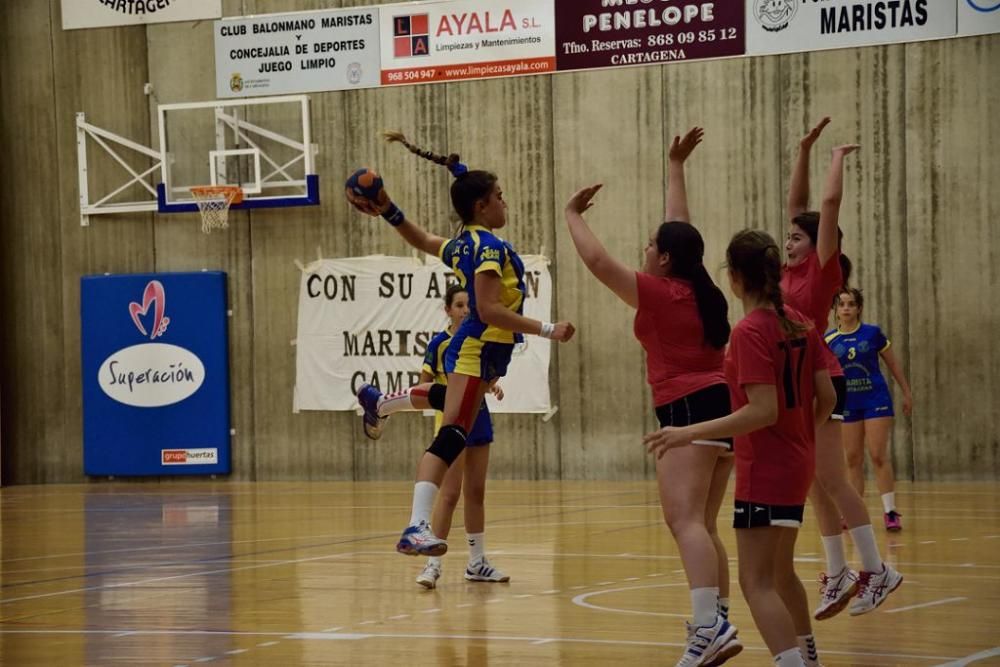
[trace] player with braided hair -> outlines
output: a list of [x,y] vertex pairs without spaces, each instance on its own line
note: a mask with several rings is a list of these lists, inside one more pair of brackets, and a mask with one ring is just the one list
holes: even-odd
[[[810,613],[805,591],[794,570],[794,548],[814,470],[816,424],[827,420],[837,399],[822,352],[824,346],[808,318],[784,304],[781,288],[781,256],[776,242],[764,231],[746,230],[735,235],[727,249],[728,272],[733,293],[742,301],[746,315],[733,329],[724,365],[734,411],[730,416],[682,427],[667,427],[644,438],[648,449],[659,457],[671,448],[686,446],[697,440],[735,436],[736,474],[734,525],[736,529],[740,585],[760,633],[779,666],[801,666],[818,662],[815,644],[811,639]],[[798,636],[809,636],[808,646],[800,647]]]
[[[515,343],[522,342],[524,334],[533,334],[564,342],[570,340],[576,330],[570,322],[545,323],[523,316],[525,294],[524,265],[512,246],[494,233],[506,225],[506,204],[496,175],[484,170],[469,170],[456,153],[446,157],[416,148],[398,131],[385,134],[388,142],[398,142],[421,157],[448,168],[455,178],[450,189],[452,203],[463,224],[459,236],[450,240],[431,234],[415,223],[391,200],[380,177],[368,169],[359,170],[347,180],[346,195],[350,203],[362,213],[382,216],[412,247],[440,258],[468,290],[470,313],[453,336],[443,360],[448,382],[444,397],[442,425],[418,465],[410,520],[395,549],[406,555],[442,556],[447,550],[447,542],[435,536],[428,525],[438,490],[449,467],[465,449],[467,436],[491,383],[506,374]],[[379,424],[388,413],[383,408],[419,409],[424,398],[409,391],[396,398],[391,406],[373,386],[360,389],[358,399],[363,408],[365,424]]]
[[[824,352],[837,394],[837,403],[830,419],[817,427],[816,483],[810,493],[827,559],[827,572],[821,575],[821,601],[813,616],[818,620],[832,617],[849,605],[851,616],[874,611],[902,582],[902,576],[881,559],[869,513],[861,497],[848,479],[842,433],[847,387],[843,369],[835,356],[824,345]],[[841,234],[838,224],[843,191],[844,159],[860,147],[852,144],[834,147],[820,212],[809,211],[809,155],[812,147],[830,120],[827,116],[802,139],[789,191],[788,214],[791,222],[785,247],[787,257],[781,284],[787,302],[809,317],[819,333],[827,330],[830,307],[834,297],[847,283],[850,276],[850,264],[840,251]],[[862,570],[857,574],[847,566],[842,531],[846,525],[861,556]]]

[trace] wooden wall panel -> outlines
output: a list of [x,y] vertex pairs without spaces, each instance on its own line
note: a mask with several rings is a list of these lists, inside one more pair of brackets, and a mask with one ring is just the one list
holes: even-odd
[[[311,95],[322,206],[235,213],[230,230],[204,237],[196,215],[98,217],[88,230],[78,227],[74,114],[82,110],[97,124],[136,140],[156,143],[155,104],[214,98],[212,22],[62,32],[58,1],[11,0],[0,17],[0,84],[7,93],[0,102],[0,138],[9,149],[0,165],[0,339],[5,482],[80,481],[79,278],[83,273],[223,269],[230,281],[235,479],[406,479],[432,436],[430,420],[415,415],[394,418],[379,444],[366,441],[354,413],[292,413],[299,271],[294,260],[411,252],[389,227],[351,211],[342,197],[342,180],[358,165],[380,169],[394,198],[417,220],[443,236],[454,232],[446,171],[381,141],[380,130],[397,127],[428,149],[459,151],[469,163],[497,171],[511,205],[508,237],[523,255],[544,250],[553,260],[556,317],[575,321],[577,339],[556,347],[551,374],[553,403],[561,409],[548,423],[534,416],[499,416],[492,474],[504,478],[632,479],[652,476],[639,437],[653,422],[641,350],[631,333],[633,313],[590,276],[577,257],[564,228],[563,204],[575,189],[590,182],[606,183],[588,219],[613,255],[637,267],[647,238],[662,218],[667,141],[696,123],[706,127],[706,139],[687,167],[693,220],[706,238],[708,269],[724,289],[723,250],[734,230],[760,226],[782,239],[788,173],[800,135],[824,113],[835,117],[813,159],[813,200],[818,202],[831,145],[856,140],[863,150],[849,160],[842,220],[846,247],[869,301],[866,318],[885,326],[910,374],[917,400],[915,419],[897,421],[894,458],[901,475],[923,479],[992,478],[998,473],[995,404],[1000,358],[982,337],[998,327],[996,201],[989,188],[997,179],[998,91],[992,66],[1000,55],[1000,36],[753,59]],[[224,0],[226,16],[366,5],[363,0]],[[96,156],[94,180],[102,187],[118,178],[114,162]],[[153,83],[155,99],[141,93],[146,81]]]
[[992,338],[1000,325],[1000,272],[997,268],[1000,239],[996,224],[1000,208],[994,188],[1000,177],[1000,114],[1000,88],[996,84],[996,64],[1000,55],[1000,35],[906,46],[906,171],[905,200],[908,222],[907,292],[909,300],[910,372],[915,391],[914,462],[916,479],[996,479],[999,471],[1000,353]]

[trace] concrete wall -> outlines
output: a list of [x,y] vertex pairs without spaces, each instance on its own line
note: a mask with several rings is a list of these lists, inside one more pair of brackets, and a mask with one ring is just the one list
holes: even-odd
[[[379,167],[407,212],[440,234],[450,234],[447,173],[377,139],[382,128],[401,128],[426,147],[461,152],[468,162],[498,172],[511,205],[508,237],[523,254],[545,250],[553,259],[557,314],[575,322],[581,334],[555,352],[550,381],[559,413],[547,423],[534,416],[498,416],[491,474],[506,478],[632,479],[652,475],[639,436],[654,425],[640,348],[631,338],[631,312],[593,279],[576,258],[561,218],[564,201],[581,184],[606,183],[589,220],[613,254],[634,264],[663,211],[666,143],[694,123],[706,127],[706,141],[689,163],[688,177],[693,217],[706,238],[709,267],[720,267],[726,242],[734,231],[752,225],[783,236],[786,187],[799,136],[823,114],[835,117],[814,154],[813,197],[817,202],[829,149],[834,143],[860,142],[863,151],[849,159],[842,223],[846,252],[856,261],[856,283],[867,292],[866,319],[885,326],[915,388],[915,417],[897,420],[893,456],[901,477],[924,479],[995,479],[998,473],[1000,354],[991,343],[1000,312],[998,202],[990,187],[1000,181],[1000,90],[994,64],[1000,61],[1000,36],[774,57],[475,82],[311,95],[323,203],[322,207],[233,213],[229,232],[202,236],[196,217],[148,214],[95,218],[90,228],[80,228],[74,114],[84,110],[91,122],[132,138],[155,136],[155,104],[214,98],[212,23],[62,31],[59,0],[6,0],[0,20],[0,141],[5,148],[0,167],[0,367],[3,477],[6,483],[78,481],[82,476],[78,277],[87,273],[214,268],[229,273],[235,474],[236,479],[404,479],[431,435],[429,419],[398,417],[377,446],[364,439],[354,413],[291,413],[299,273],[292,260],[315,257],[317,245],[329,257],[409,253],[392,230],[354,215],[340,196],[343,178],[361,163]],[[224,0],[226,16],[304,10],[337,5],[309,0]],[[118,178],[111,163],[94,167],[97,179]],[[146,81],[155,85],[156,101],[142,94]]]

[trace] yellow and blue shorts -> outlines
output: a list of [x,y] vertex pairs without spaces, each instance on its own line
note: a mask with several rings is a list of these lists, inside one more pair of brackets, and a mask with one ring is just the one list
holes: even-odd
[[446,373],[455,373],[479,378],[488,382],[505,376],[512,356],[514,343],[486,342],[474,337],[463,334],[461,327],[450,342],[444,356],[444,369]]

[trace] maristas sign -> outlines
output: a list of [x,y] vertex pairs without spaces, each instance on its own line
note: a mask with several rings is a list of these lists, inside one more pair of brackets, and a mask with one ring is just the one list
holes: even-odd
[[221,0],[62,0],[63,29],[93,28],[98,27],[213,19],[221,17]]
[[746,34],[748,55],[800,52],[954,37],[956,33],[956,0],[747,0]]

